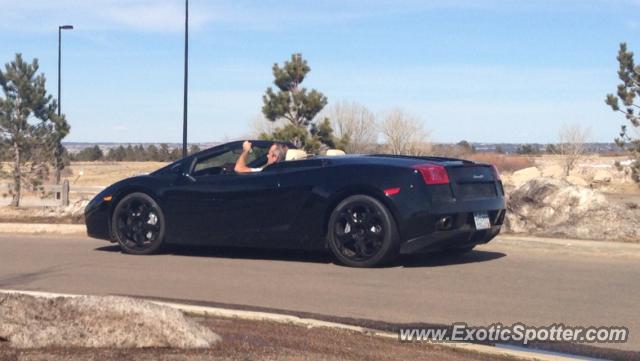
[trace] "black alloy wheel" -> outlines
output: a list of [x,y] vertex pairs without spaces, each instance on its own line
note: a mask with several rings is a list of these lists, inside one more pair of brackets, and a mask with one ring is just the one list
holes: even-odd
[[124,253],[143,255],[151,254],[157,251],[161,246],[163,241],[165,230],[164,216],[160,208],[153,198],[146,194],[142,193],[133,193],[124,197],[118,204],[113,212],[112,221],[112,226],[113,232]]
[[381,202],[374,198],[366,195],[356,195],[347,198],[338,204],[331,216],[329,221],[328,236],[329,245],[336,258],[343,264],[354,267],[371,267],[381,265],[390,261],[398,255],[399,238],[394,219],[386,207]]

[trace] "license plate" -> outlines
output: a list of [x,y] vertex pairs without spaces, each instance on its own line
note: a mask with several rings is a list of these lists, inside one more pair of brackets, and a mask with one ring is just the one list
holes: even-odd
[[478,230],[487,229],[491,227],[490,219],[489,218],[488,213],[484,212],[480,212],[478,213],[474,213],[474,217],[475,227]]

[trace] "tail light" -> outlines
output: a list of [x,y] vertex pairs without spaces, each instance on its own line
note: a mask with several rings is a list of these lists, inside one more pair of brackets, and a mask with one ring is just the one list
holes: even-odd
[[492,165],[495,180],[500,181],[501,181],[501,179],[498,169],[495,165]]
[[431,164],[419,164],[412,168],[420,172],[422,176],[425,183],[429,185],[447,184],[451,183],[450,182],[447,171],[444,166]]

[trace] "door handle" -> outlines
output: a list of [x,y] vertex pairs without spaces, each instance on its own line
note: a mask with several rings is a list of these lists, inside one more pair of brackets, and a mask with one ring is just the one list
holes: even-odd
[[196,179],[191,175],[187,173],[183,173],[182,175],[186,178],[192,182],[196,182]]

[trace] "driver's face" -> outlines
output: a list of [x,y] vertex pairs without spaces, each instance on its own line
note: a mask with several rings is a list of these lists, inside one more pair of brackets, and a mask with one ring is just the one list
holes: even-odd
[[267,164],[270,165],[276,162],[277,161],[277,157],[275,153],[276,146],[274,143],[269,149],[269,151],[267,155]]

